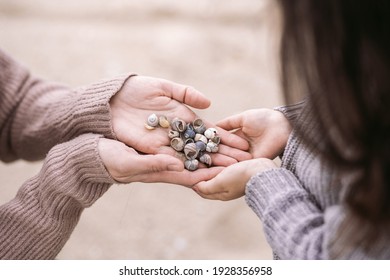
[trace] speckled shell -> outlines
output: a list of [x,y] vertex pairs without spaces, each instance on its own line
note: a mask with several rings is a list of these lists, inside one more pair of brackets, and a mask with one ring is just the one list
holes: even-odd
[[168,132],[168,137],[172,139],[173,138],[179,137],[180,135],[181,134],[177,131],[171,130]]
[[189,143],[184,146],[184,153],[187,159],[196,159],[198,155],[199,151],[197,148],[195,143]]
[[203,154],[199,157],[199,161],[207,165],[207,166],[211,166],[212,162],[211,156],[209,154],[205,153]]
[[179,137],[177,137],[172,139],[170,144],[173,149],[179,152],[182,151],[183,151],[184,147],[184,141]]
[[160,116],[159,119],[159,125],[164,128],[168,128],[170,125],[170,123],[166,116]]
[[214,128],[208,128],[204,133],[205,136],[209,139],[211,139],[216,136],[217,132],[218,131]]
[[202,120],[198,118],[193,121],[193,127],[195,132],[201,134],[203,134],[205,132],[206,128],[205,124],[204,124],[203,120]]
[[176,119],[172,120],[171,126],[172,130],[176,131],[183,132],[187,129],[186,123],[182,120],[178,118],[174,118]]
[[210,140],[207,144],[206,149],[207,152],[215,153],[218,152],[218,145],[215,143],[211,141]]
[[204,135],[197,133],[194,138],[195,141],[198,142],[196,141],[201,141],[205,143],[206,145],[208,141],[208,140]]
[[200,162],[196,159],[191,159],[193,160],[186,160],[184,163],[185,168],[190,171],[194,171],[198,169],[199,163]]
[[148,126],[155,127],[159,124],[159,120],[156,114],[152,114],[148,116],[147,121],[148,122],[146,122]]

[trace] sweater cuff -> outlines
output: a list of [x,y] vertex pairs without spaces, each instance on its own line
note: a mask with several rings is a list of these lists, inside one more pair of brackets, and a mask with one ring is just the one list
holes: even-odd
[[278,111],[282,113],[283,113],[286,118],[286,119],[290,121],[290,123],[294,123],[297,119],[301,113],[302,110],[305,105],[306,101],[304,100],[300,102],[295,104],[283,106],[275,107],[274,110]]
[[266,213],[271,211],[273,205],[279,205],[279,200],[283,200],[288,191],[290,197],[294,197],[294,193],[298,196],[302,196],[302,188],[298,180],[293,173],[283,168],[278,168],[276,169],[270,169],[252,176],[246,185],[245,200],[249,207],[258,215],[261,220],[264,220]]
[[115,94],[119,92],[126,80],[135,75],[136,74],[124,74],[113,79],[101,81],[86,87],[82,87],[75,90],[77,98],[73,102],[74,107],[73,108],[68,115],[69,122],[67,122],[69,127],[68,132],[70,136],[64,135],[64,139],[70,139],[75,136],[85,133],[92,133],[100,134],[107,138],[116,139],[116,137],[112,127],[109,101]]

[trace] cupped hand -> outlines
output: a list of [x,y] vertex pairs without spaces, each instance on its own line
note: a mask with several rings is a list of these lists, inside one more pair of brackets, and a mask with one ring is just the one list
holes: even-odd
[[271,109],[267,109],[257,109],[249,110],[233,116],[231,116],[217,123],[217,125],[229,131],[232,130],[236,130],[236,134],[247,140],[250,144],[250,152],[254,158],[266,158],[273,159],[282,153],[285,147],[292,128],[289,122],[282,113]]
[[222,167],[202,168],[192,172],[185,170],[182,161],[172,156],[164,154],[150,155],[145,155],[139,154],[134,149],[127,146],[123,143],[118,141],[104,138],[100,138],[98,146],[99,154],[107,170],[115,181],[122,183],[140,182],[149,183],[160,182],[176,184],[190,187],[201,181],[209,180],[215,177],[218,173],[222,171]]
[[264,158],[254,159],[240,162],[227,167],[215,177],[208,181],[204,181],[200,182],[193,187],[193,190],[197,192],[200,196],[207,199],[227,201],[241,197],[245,194],[245,188],[247,183],[252,176],[268,169],[277,168],[277,165],[272,160]]
[[[110,101],[113,128],[118,140],[132,147],[139,152],[149,154],[157,154],[161,152],[161,148],[168,146],[170,140],[167,136],[168,132],[167,129],[157,128],[153,130],[147,130],[144,125],[148,116],[153,113],[166,116],[169,120],[178,117],[187,122],[193,121],[197,116],[188,106],[198,109],[205,109],[210,106],[210,102],[203,94],[191,87],[175,83],[167,80],[142,76],[133,76],[127,80],[122,88]],[[222,140],[218,155],[213,155],[215,165],[227,166],[238,161],[250,159],[251,155],[247,152],[249,145],[247,141],[238,136],[223,129],[217,128]],[[207,126],[212,126],[211,123],[204,120]],[[174,153],[173,149],[170,153]]]

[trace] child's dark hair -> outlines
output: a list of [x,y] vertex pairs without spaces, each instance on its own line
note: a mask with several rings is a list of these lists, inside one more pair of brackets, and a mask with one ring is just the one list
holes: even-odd
[[324,1],[310,0],[279,0],[283,15],[284,25],[281,46],[282,77],[285,95],[287,102],[294,102],[303,94],[307,96],[307,109],[305,118],[315,122],[317,128],[307,132],[297,121],[295,128],[307,145],[340,171],[340,176],[353,175],[345,200],[348,211],[348,217],[341,227],[341,231],[348,227],[348,232],[354,232],[356,238],[346,237],[351,242],[363,242],[366,248],[383,230],[388,232],[390,220],[390,1],[380,0],[365,0],[361,1],[345,0],[328,0]]

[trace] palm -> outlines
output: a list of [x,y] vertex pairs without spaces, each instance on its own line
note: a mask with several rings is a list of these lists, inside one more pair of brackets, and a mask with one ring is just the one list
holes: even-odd
[[[164,115],[170,119],[179,116],[184,120],[189,121],[195,118],[195,113],[182,103],[172,98],[169,94],[170,91],[175,89],[170,88],[161,80],[144,77],[133,77],[131,83],[126,83],[122,91],[112,98],[111,104],[114,130],[119,140],[141,152],[146,153],[157,153],[160,147],[170,144],[166,129],[159,128],[152,131],[145,129],[144,125],[147,118],[150,114],[155,113],[158,115]],[[207,107],[208,103],[200,104],[200,107]],[[179,90],[187,91],[192,89],[184,88]],[[139,81],[133,81],[136,79],[142,79]]]
[[243,113],[231,117],[224,120],[218,124],[227,130],[238,129],[236,133],[249,141],[250,145],[250,152],[254,158],[268,158],[273,159],[281,153],[287,143],[287,139],[291,129],[290,125],[281,113],[275,111],[270,109],[259,109],[255,110],[249,110]]
[[[152,130],[147,130],[144,125],[148,116],[153,113],[166,116],[169,120],[178,117],[187,122],[193,121],[197,115],[187,106],[191,106],[198,109],[206,109],[211,103],[201,93],[192,88],[181,85],[164,80],[146,77],[140,77],[136,76],[131,78],[118,93],[114,96],[110,102],[112,114],[113,128],[118,140],[134,148],[139,152],[148,154],[167,153],[166,145],[168,147],[170,141],[167,129],[159,128]],[[250,159],[250,155],[242,150],[248,149],[248,143],[243,139],[222,129],[219,132],[223,142],[220,146],[220,151],[217,155],[213,155],[213,162],[218,165],[228,165],[240,160]],[[172,155],[175,151],[171,149],[167,152]],[[211,123],[205,121],[207,126],[211,126]]]

